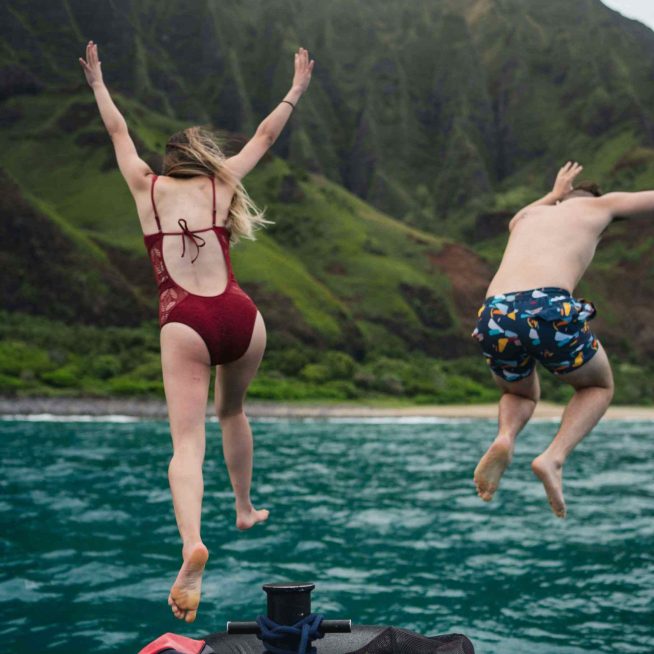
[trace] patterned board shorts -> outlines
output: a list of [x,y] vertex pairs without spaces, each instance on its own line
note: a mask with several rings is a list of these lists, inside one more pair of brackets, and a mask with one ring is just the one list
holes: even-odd
[[485,300],[478,313],[478,321],[472,337],[478,341],[492,371],[510,383],[528,377],[533,371],[536,361],[540,362],[553,374],[565,374],[581,367],[593,357],[599,348],[599,343],[591,331],[587,321],[595,317],[596,311],[592,303],[572,297],[568,291],[558,288],[548,287],[493,296]]

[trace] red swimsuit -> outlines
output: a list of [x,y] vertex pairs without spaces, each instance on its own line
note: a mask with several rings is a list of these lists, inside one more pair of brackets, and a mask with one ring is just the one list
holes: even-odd
[[[212,365],[225,364],[239,359],[246,351],[250,343],[257,314],[256,306],[246,293],[238,286],[232,270],[229,252],[230,231],[222,226],[216,226],[216,211],[215,180],[211,177],[213,196],[212,226],[204,229],[191,231],[183,218],[178,220],[181,232],[163,232],[154,199],[154,187],[158,176],[152,175],[151,200],[158,229],[157,233],[145,235],[144,239],[154,270],[160,294],[159,315],[160,326],[173,322],[185,324],[198,333],[204,341],[208,349]],[[182,239],[182,257],[186,252],[186,240],[190,238],[197,251],[192,261],[196,260],[205,241],[198,233],[213,232],[221,246],[227,270],[227,285],[222,293],[212,296],[204,296],[191,293],[180,286],[173,280],[166,267],[162,253],[162,243],[164,235],[180,235]]]

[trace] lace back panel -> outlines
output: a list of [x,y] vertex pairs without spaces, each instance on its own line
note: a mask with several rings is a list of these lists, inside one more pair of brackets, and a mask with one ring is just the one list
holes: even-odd
[[163,326],[174,308],[188,296],[188,292],[176,286],[170,277],[164,262],[161,246],[163,241],[159,240],[151,245],[149,253],[155,276],[156,282],[160,292],[159,305],[159,324]]
[[150,250],[150,257],[155,275],[157,285],[160,287],[170,281],[170,278],[163,260],[163,257],[161,247],[161,240],[157,244],[152,246]]
[[187,292],[177,287],[172,287],[164,290],[160,293],[159,310],[159,319],[160,325],[164,325],[173,309],[183,300],[188,296]]

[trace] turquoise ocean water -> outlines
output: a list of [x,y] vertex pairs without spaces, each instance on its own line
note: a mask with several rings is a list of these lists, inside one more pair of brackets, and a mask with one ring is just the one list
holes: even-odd
[[165,599],[178,569],[180,550],[165,473],[171,450],[166,423],[146,422],[0,420],[1,486],[0,640],[4,651],[18,654],[48,651],[82,654],[93,652],[136,653],[145,643],[167,630],[194,636],[223,629],[227,619],[252,619],[264,609],[262,583],[281,580],[314,580],[314,608],[334,618],[352,618],[356,623],[389,623],[429,634],[457,631],[469,635],[480,654],[650,654],[654,649],[654,422],[604,422],[576,451],[565,470],[569,517],[564,523],[550,513],[541,487],[529,470],[529,461],[546,445],[556,425],[550,422],[533,423],[523,434],[511,469],[494,501],[486,506],[476,497],[470,477],[495,428],[491,421],[255,421],[256,459],[254,494],[257,506],[271,508],[269,524],[242,534],[233,525],[232,499],[221,454],[218,424],[210,424],[205,477],[204,539],[211,552],[199,619],[189,627],[172,619]]

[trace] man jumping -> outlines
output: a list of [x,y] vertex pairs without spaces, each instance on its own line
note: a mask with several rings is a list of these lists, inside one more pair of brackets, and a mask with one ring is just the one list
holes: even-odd
[[570,161],[559,171],[552,191],[539,200],[521,209],[509,223],[510,236],[500,266],[487,291],[487,297],[479,311],[477,325],[472,335],[477,340],[503,394],[500,400],[498,435],[476,467],[474,478],[479,496],[486,501],[491,500],[512,457],[517,436],[532,415],[540,396],[539,379],[534,367],[536,361],[576,390],[564,412],[558,432],[546,450],[532,462],[532,470],[543,484],[552,509],[559,518],[567,515],[562,486],[562,468],[567,457],[603,416],[613,396],[613,377],[605,350],[590,329],[588,322],[595,314],[595,307],[589,302],[571,295],[592,260],[601,234],[616,216],[654,215],[654,191],[602,195],[594,184],[571,185],[583,167]]

